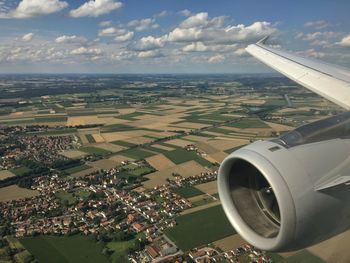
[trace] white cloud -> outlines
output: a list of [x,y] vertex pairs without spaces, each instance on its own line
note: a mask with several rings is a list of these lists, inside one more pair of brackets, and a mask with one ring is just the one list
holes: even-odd
[[62,10],[68,6],[68,3],[64,1],[56,0],[22,0],[14,10],[10,10],[9,12],[0,14],[0,17],[5,18],[28,18],[40,16],[47,15],[58,12]]
[[159,25],[155,23],[155,19],[147,18],[146,19],[138,20],[133,20],[127,23],[129,24],[126,24],[130,27],[136,28],[134,29],[137,31],[145,31],[158,28],[159,26]]
[[122,28],[113,27],[110,27],[100,30],[98,35],[100,36],[109,37],[122,35],[126,33],[127,32],[126,30]]
[[143,51],[139,52],[137,56],[140,58],[150,58],[161,57],[164,55],[158,50],[150,50],[148,51]]
[[64,43],[84,43],[88,40],[86,38],[77,36],[75,35],[67,36],[69,35],[64,35],[57,37],[55,40],[55,42],[59,44]]
[[106,21],[103,21],[99,23],[99,26],[104,27],[110,27],[112,25],[112,21],[110,20]]
[[157,17],[164,17],[169,15],[169,12],[165,10],[163,10],[163,11],[155,15]]
[[102,50],[99,48],[94,48],[78,47],[80,48],[73,49],[70,53],[70,54],[75,55],[100,55],[102,54]]
[[147,36],[149,37],[143,37],[131,48],[138,51],[145,51],[152,50],[160,48],[164,46],[165,42],[163,38],[158,38],[151,36]]
[[210,57],[208,60],[209,63],[214,63],[212,64],[216,63],[219,63],[224,61],[225,59],[226,58],[222,55],[217,55]]
[[306,34],[301,32],[296,35],[296,38],[299,39],[310,42],[311,45],[317,46],[321,46],[325,47],[330,45],[330,43],[334,41],[334,39],[338,37],[341,34],[338,32],[327,31],[323,32],[317,31],[318,32],[308,33]]
[[341,41],[336,43],[338,45],[344,47],[350,47],[350,34],[346,36],[341,39]]
[[201,13],[196,14],[192,16],[191,16],[182,22],[180,25],[181,28],[187,28],[200,27],[204,26],[208,24],[208,13],[203,12]]
[[192,15],[190,14],[192,14],[190,10],[186,9],[182,10],[178,12],[180,15],[187,17]]
[[305,23],[304,26],[307,27],[314,28],[318,30],[326,28],[330,26],[331,25],[327,22],[323,20],[320,20],[316,21],[310,21]]
[[238,48],[238,49],[234,51],[234,55],[235,54],[239,56],[246,56],[247,54],[246,50],[244,49],[246,48]]
[[130,31],[124,34],[125,35],[116,36],[114,39],[115,41],[120,42],[124,42],[129,41],[133,38],[134,34],[135,33]]
[[33,39],[34,35],[34,33],[30,33],[23,35],[21,39],[23,42],[29,42]]
[[208,49],[208,47],[201,42],[196,42],[189,44],[182,48],[183,51],[186,52],[200,52],[207,51]]
[[115,0],[90,0],[82,5],[76,9],[70,11],[69,14],[71,17],[75,17],[75,18],[88,16],[92,17],[96,17],[109,13],[114,10],[121,8],[123,4],[122,3]]
[[322,58],[326,55],[322,52],[320,52],[314,49],[307,49],[309,50],[299,51],[301,52],[296,52],[296,54],[303,56],[315,58]]

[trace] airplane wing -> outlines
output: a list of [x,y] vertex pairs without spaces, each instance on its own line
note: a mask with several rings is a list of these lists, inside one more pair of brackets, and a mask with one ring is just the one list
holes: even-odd
[[327,99],[350,111],[350,70],[338,66],[307,58],[301,57],[291,53],[274,49],[265,45],[264,44],[267,38],[267,37],[254,44],[250,45],[246,48],[247,52],[255,57],[270,67],[274,69],[301,85]]

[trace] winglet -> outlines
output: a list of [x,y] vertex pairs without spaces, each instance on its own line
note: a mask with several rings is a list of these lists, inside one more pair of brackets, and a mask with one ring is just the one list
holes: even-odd
[[264,45],[266,41],[267,41],[270,36],[268,36],[270,35],[266,36],[260,40],[255,44],[257,44],[260,45],[258,44]]

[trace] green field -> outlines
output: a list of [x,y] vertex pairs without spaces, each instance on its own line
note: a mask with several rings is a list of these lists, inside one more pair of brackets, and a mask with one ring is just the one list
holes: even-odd
[[83,147],[78,150],[91,154],[99,156],[107,155],[107,154],[111,153],[111,152],[104,149],[99,148],[91,146],[86,146],[88,147]]
[[178,217],[176,220],[178,224],[174,227],[170,229],[166,230],[167,236],[177,244],[182,250],[186,251],[192,248],[207,244],[217,240],[221,239],[230,235],[234,234],[235,232],[225,215],[222,209],[221,205],[219,205],[189,214]]
[[20,167],[12,169],[9,170],[17,176],[22,176],[30,172],[31,170],[30,168],[23,166]]
[[197,159],[199,157],[195,151],[188,151],[184,149],[180,149],[180,148],[178,149],[164,153],[165,156],[169,159],[176,164],[180,164],[185,162]]
[[226,125],[229,126],[243,129],[250,128],[270,128],[268,125],[258,118],[243,118],[237,122]]
[[63,122],[67,121],[67,117],[65,116],[46,116],[44,117],[35,117],[35,122]]
[[107,257],[101,254],[102,249],[102,245],[98,244],[89,237],[78,235],[74,235],[76,236],[64,237],[46,236],[28,237],[20,239],[20,241],[24,246],[39,262],[62,263],[93,263],[98,262],[105,263],[109,262]]
[[71,174],[75,173],[91,168],[90,166],[84,164],[82,165],[81,165],[73,167],[63,170],[65,172]]
[[86,134],[85,136],[87,139],[89,143],[96,143],[96,141],[93,136],[92,134]]
[[62,204],[66,202],[70,205],[72,205],[76,200],[76,199],[73,195],[72,193],[68,193],[67,191],[60,190],[56,192],[55,195],[56,198],[59,199]]
[[172,191],[181,196],[185,198],[189,198],[195,196],[205,194],[205,193],[196,188],[192,186],[187,186],[183,187],[177,188],[172,188]]
[[156,154],[137,148],[132,148],[134,149],[130,149],[123,152],[122,155],[126,156],[127,157],[132,158],[136,160],[144,159],[152,156]]
[[129,147],[127,148],[134,146],[135,146],[135,144],[124,141],[114,141],[110,143],[122,146],[127,147]]
[[136,176],[141,176],[147,174],[148,174],[155,171],[153,168],[149,167],[139,167],[141,168],[137,168],[129,172],[131,175]]

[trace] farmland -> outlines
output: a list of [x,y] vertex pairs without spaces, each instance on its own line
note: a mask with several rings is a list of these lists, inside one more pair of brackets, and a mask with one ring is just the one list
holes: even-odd
[[233,234],[234,230],[226,217],[221,207],[222,206],[215,206],[204,210],[181,216],[176,219],[178,225],[166,231],[166,234],[175,241],[178,246],[185,251],[198,246],[210,243],[217,240]]
[[97,244],[88,237],[77,235],[69,237],[62,237],[46,236],[30,237],[21,239],[20,241],[27,250],[37,258],[39,262],[46,262],[49,258],[51,263],[68,263],[72,262],[77,263],[82,263],[109,262],[107,257],[101,254],[102,250],[102,246]]

